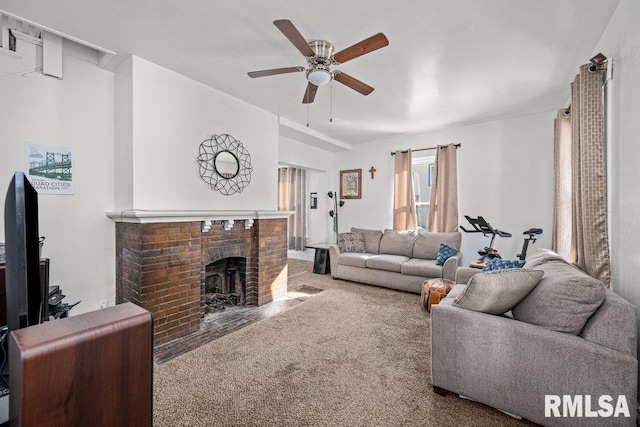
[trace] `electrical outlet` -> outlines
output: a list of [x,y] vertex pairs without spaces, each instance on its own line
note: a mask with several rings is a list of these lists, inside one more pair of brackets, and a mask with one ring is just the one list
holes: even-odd
[[108,302],[106,301],[102,301],[100,304],[100,308],[103,309],[107,307]]

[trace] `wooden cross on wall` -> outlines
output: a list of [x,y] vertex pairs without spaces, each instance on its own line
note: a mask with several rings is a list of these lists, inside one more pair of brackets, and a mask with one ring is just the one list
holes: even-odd
[[369,171],[371,174],[371,179],[374,179],[374,175],[377,170],[373,165],[369,170]]

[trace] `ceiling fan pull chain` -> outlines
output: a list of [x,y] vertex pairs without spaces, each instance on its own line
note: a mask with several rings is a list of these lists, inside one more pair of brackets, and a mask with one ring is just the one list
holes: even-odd
[[333,80],[332,78],[330,85],[330,118],[329,122],[332,123],[333,121],[332,106],[333,108]]
[[306,127],[309,127],[309,106],[310,104],[308,103],[306,104],[307,108],[307,120]]

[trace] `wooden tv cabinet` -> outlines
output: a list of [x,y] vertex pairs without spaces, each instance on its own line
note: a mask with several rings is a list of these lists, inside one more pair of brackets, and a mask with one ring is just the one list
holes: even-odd
[[131,303],[125,303],[113,307],[41,324],[11,332],[9,346],[10,385],[9,406],[9,426],[52,426],[75,425],[107,426],[128,425],[152,425],[153,318],[151,313]]

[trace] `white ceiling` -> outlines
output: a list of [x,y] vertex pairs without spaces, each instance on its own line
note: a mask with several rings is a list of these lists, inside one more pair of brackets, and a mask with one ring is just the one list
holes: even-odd
[[307,108],[301,102],[306,85],[304,73],[298,73],[251,79],[245,73],[255,70],[306,65],[305,59],[272,23],[276,19],[289,18],[307,40],[322,39],[333,43],[338,51],[378,32],[383,32],[389,40],[389,46],[335,67],[376,88],[370,96],[364,96],[336,82],[333,86],[333,122],[329,123],[331,90],[329,86],[319,88],[315,101],[309,108],[309,128],[336,141],[353,144],[469,123],[554,110],[563,106],[569,98],[569,84],[580,65],[588,61],[619,0],[307,0],[190,0],[186,1],[168,0],[0,0],[0,9],[40,25],[119,54],[133,54],[178,72],[262,108],[303,127],[307,121]]

